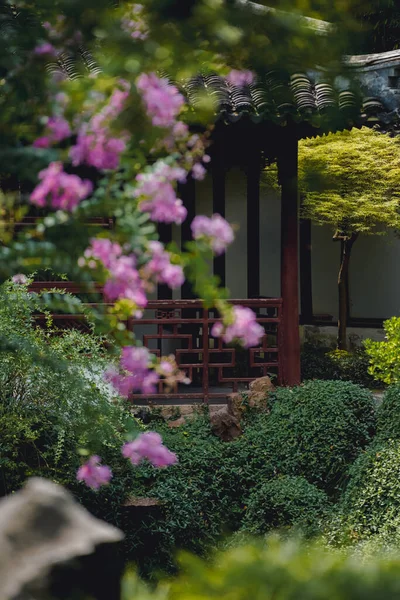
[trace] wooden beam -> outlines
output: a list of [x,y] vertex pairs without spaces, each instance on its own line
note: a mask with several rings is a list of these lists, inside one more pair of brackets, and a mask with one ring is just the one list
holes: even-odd
[[283,380],[285,385],[293,386],[300,383],[300,346],[299,323],[299,304],[298,251],[298,143],[295,131],[289,126],[282,128],[278,160],[278,172],[281,189],[281,293],[283,301]]
[[257,298],[260,294],[260,178],[261,170],[260,151],[249,152],[249,160],[247,170],[247,292],[248,298]]
[[[212,162],[212,179],[213,201],[213,213],[217,213],[224,217],[225,217],[225,175],[226,173],[223,154],[223,148],[221,144],[216,143],[215,146]],[[226,263],[225,254],[214,258],[213,265],[213,271],[220,279],[222,287],[226,285]]]
[[[181,249],[184,249],[185,243],[192,239],[191,224],[196,214],[195,189],[195,180],[189,176],[186,183],[179,186],[179,197],[182,199],[183,203],[187,210],[187,216],[181,227]],[[181,289],[181,299],[190,299],[194,298],[192,287],[186,280]]]
[[312,278],[312,257],[311,234],[311,219],[300,219],[300,296],[301,318],[302,324],[311,324],[313,320]]

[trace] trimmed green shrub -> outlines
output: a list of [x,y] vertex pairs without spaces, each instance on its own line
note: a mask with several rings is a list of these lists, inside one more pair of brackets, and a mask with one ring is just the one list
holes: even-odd
[[388,384],[392,384],[400,381],[400,317],[394,317],[385,321],[383,325],[385,332],[386,341],[378,342],[371,340],[367,340],[363,343],[370,361],[369,373],[376,379]]
[[389,386],[384,395],[383,400],[377,410],[377,436],[380,440],[392,438],[393,439],[400,439],[400,384]]
[[350,352],[343,350],[333,350],[331,348],[317,344],[306,343],[303,347],[301,355],[301,373],[303,381],[314,379],[350,381],[356,384],[371,388],[379,388],[383,386],[382,382],[376,381],[369,371],[370,362],[367,353],[362,349],[356,349]]
[[295,525],[300,528],[303,532],[312,533],[317,531],[320,519],[327,513],[329,506],[328,497],[324,492],[308,482],[304,477],[282,476],[262,484],[251,493],[242,526],[242,530],[254,534],[264,534],[271,529],[280,528],[287,528]]
[[336,515],[328,531],[328,538],[336,543],[356,543],[377,534],[391,535],[398,534],[400,526],[400,440],[389,440],[380,444],[374,444],[356,461],[351,470],[349,484],[341,501]]
[[[108,361],[100,339],[93,335],[75,331],[53,334],[50,316],[46,330],[35,326],[34,314],[39,306],[35,294],[28,293],[26,286],[7,283],[0,287],[0,429],[0,496],[16,491],[29,476],[42,476],[67,486],[92,512],[114,523],[118,522],[122,502],[130,490],[131,468],[121,456],[120,448],[133,421],[124,406],[103,383],[102,372]],[[96,494],[76,481],[76,473],[81,461],[80,450],[99,454],[105,463],[110,464],[115,474],[113,485]]]
[[271,464],[277,474],[304,476],[308,481],[321,487],[329,494],[334,494],[343,485],[349,466],[372,439],[375,426],[374,404],[372,396],[369,391],[349,382],[315,380],[292,389],[284,388],[277,389],[269,398],[272,405],[270,414],[265,419],[263,428],[256,433],[263,441],[262,452],[265,462]]
[[183,574],[151,591],[147,588],[132,574],[125,576],[123,600],[208,600],[212,599],[225,600],[291,600],[297,599],[308,600],[360,600],[397,599],[400,595],[400,556],[395,554],[389,557],[375,556],[368,560],[360,561],[350,553],[328,551],[318,544],[305,546],[293,540],[284,542],[276,537],[269,537],[265,544],[254,543],[231,549],[217,555],[212,562],[207,562],[188,556],[181,558],[184,569]]

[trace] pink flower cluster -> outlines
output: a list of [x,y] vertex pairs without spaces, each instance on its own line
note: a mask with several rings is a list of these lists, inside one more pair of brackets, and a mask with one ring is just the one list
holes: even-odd
[[236,341],[246,348],[258,345],[261,341],[265,334],[264,328],[256,321],[256,315],[250,308],[238,306],[233,307],[233,314],[234,322],[225,327],[221,322],[214,323],[211,333],[214,337],[221,337],[226,344]]
[[49,42],[45,42],[35,47],[34,52],[35,55],[40,56],[53,56],[53,57],[57,56],[57,51],[54,46],[50,43]]
[[122,353],[120,363],[123,373],[121,373],[115,369],[109,369],[105,375],[106,381],[112,384],[118,393],[122,396],[127,397],[132,393],[136,392],[146,394],[150,394],[155,393],[159,377],[158,373],[152,369],[152,357],[147,348],[143,347],[126,346],[122,349]]
[[143,5],[139,4],[133,4],[130,11],[126,13],[121,22],[121,26],[123,30],[127,33],[134,39],[138,39],[143,40],[147,39],[149,32],[147,25],[142,15],[143,11]]
[[151,171],[137,175],[136,179],[138,183],[134,192],[135,197],[142,198],[139,208],[144,212],[149,212],[152,220],[158,222],[172,223],[181,224],[185,219],[187,215],[187,211],[181,200],[177,198],[173,184],[177,181],[184,182],[186,177],[186,173],[184,169],[176,166],[171,166],[161,160],[156,162]]
[[96,490],[100,488],[103,485],[107,485],[110,481],[112,477],[112,471],[108,466],[100,464],[101,462],[100,456],[94,455],[83,465],[79,469],[76,477],[78,481],[82,481],[89,487]]
[[[110,276],[107,280],[104,286],[104,293],[107,299],[111,301],[122,299],[127,299],[132,301],[138,308],[144,308],[147,304],[147,299],[143,284],[136,266],[136,258],[132,255],[123,255],[123,249],[118,243],[114,243],[107,239],[102,238],[100,239],[92,239],[90,247],[85,250],[84,257],[87,261],[90,268],[96,268],[96,263],[93,259],[98,259],[109,272]],[[83,260],[78,263],[83,267]]]
[[253,72],[249,70],[238,70],[232,69],[225,79],[230,85],[238,87],[248,86],[252,84],[255,80],[255,76]]
[[170,254],[165,251],[163,244],[157,241],[150,241],[148,245],[151,257],[142,270],[145,278],[154,282],[155,283],[163,283],[167,285],[172,289],[178,288],[184,283],[185,279],[182,267],[178,265],[171,264],[170,259]]
[[137,88],[141,94],[146,108],[147,114],[151,117],[153,125],[166,128],[174,125],[176,117],[184,103],[184,98],[179,92],[177,88],[169,83],[167,79],[158,77],[155,73],[146,74],[144,73],[138,77],[136,84]]
[[71,130],[68,122],[63,117],[59,116],[60,117],[50,117],[47,122],[45,135],[39,138],[33,143],[33,147],[38,148],[46,148],[50,147],[54,143],[59,142],[63,140],[71,135]]
[[81,200],[89,196],[92,191],[93,187],[92,183],[88,180],[83,180],[76,175],[68,174],[64,172],[61,162],[52,162],[47,169],[42,170],[39,174],[40,183],[35,188],[30,197],[30,202],[36,206],[43,207],[49,204],[52,208],[70,211],[74,210]]
[[21,285],[25,285],[28,281],[27,277],[23,274],[19,273],[20,274],[17,274],[12,277],[12,281],[14,284]]
[[233,230],[227,221],[223,217],[218,214],[214,214],[211,218],[205,216],[199,215],[194,218],[191,224],[191,228],[194,239],[205,239],[209,244],[215,254],[220,255],[225,252],[227,246],[233,242],[234,238]]
[[70,153],[70,157],[74,166],[85,163],[99,169],[115,169],[118,167],[121,153],[125,150],[128,137],[126,133],[121,137],[113,137],[110,132],[110,124],[122,111],[129,94],[129,86],[125,81],[120,82],[123,89],[116,89],[112,94],[107,104],[96,114],[90,119],[89,123],[82,125],[78,134],[76,145],[71,148]]
[[163,444],[161,436],[155,432],[146,432],[139,435],[134,441],[126,443],[121,450],[124,457],[129,459],[133,465],[137,465],[144,460],[148,460],[154,467],[166,467],[177,463],[178,461],[176,454],[172,452],[165,446]]

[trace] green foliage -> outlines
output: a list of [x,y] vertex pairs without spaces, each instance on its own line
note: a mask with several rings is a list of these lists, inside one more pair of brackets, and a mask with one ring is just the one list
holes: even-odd
[[375,600],[379,598],[397,598],[400,592],[400,584],[398,575],[400,559],[396,553],[389,557],[376,556],[362,562],[350,553],[328,551],[318,544],[308,546],[292,540],[284,541],[275,536],[268,538],[264,544],[254,543],[231,549],[217,555],[211,564],[188,556],[181,558],[185,572],[179,577],[159,586],[152,592],[140,583],[133,574],[127,574],[124,583],[123,600],[208,600],[212,599],[227,600],[276,600],[291,600],[299,598],[306,600]]
[[[2,433],[0,441],[0,495],[8,494],[19,488],[27,477],[34,475],[47,477],[78,491],[78,495],[90,497],[94,492],[86,493],[75,480],[76,471],[80,464],[79,449],[100,454],[106,462],[109,458],[117,471],[124,473],[125,463],[121,457],[119,448],[125,439],[129,419],[120,401],[103,382],[102,373],[107,363],[107,357],[101,340],[91,335],[72,330],[56,335],[52,328],[51,319],[48,315],[48,326],[45,330],[35,325],[34,314],[38,307],[36,295],[28,293],[25,286],[7,283],[0,287],[0,340],[2,344],[0,355],[0,426]],[[108,510],[105,502],[103,514]]]
[[400,317],[394,317],[385,321],[383,325],[385,332],[386,341],[378,342],[371,340],[364,341],[366,352],[370,360],[369,373],[375,378],[387,384],[397,383],[400,379]]
[[[400,468],[400,444],[398,440],[386,440],[388,441],[373,444],[355,463],[351,469],[349,485],[339,506],[337,514],[329,528],[328,538],[337,543],[357,543],[379,534],[380,538],[397,535],[397,545],[400,540],[400,521],[399,517],[400,501],[400,481],[398,475]],[[396,540],[392,537],[392,544]]]
[[364,349],[358,348],[350,352],[343,350],[334,350],[320,344],[305,343],[302,350],[301,357],[301,372],[303,381],[311,379],[334,380],[349,381],[358,385],[376,389],[382,387],[382,383],[375,380],[373,376],[368,372],[369,368],[369,359]]
[[304,476],[309,482],[320,486],[330,494],[334,494],[343,483],[348,467],[371,439],[374,431],[375,424],[373,398],[367,390],[349,382],[314,380],[292,389],[284,388],[278,389],[272,397],[273,404],[264,429],[264,454],[267,460],[271,462],[278,473]]
[[400,439],[400,385],[396,384],[389,387],[386,391],[382,402],[377,411],[377,432],[376,436],[379,440],[388,439]]
[[400,227],[400,143],[398,139],[364,128],[330,135],[325,137],[302,141],[299,150],[299,183],[304,199],[303,214],[318,224],[329,224],[342,235],[349,236],[353,233],[371,234],[380,232],[377,227]]
[[251,493],[242,526],[242,530],[254,534],[264,534],[271,529],[295,526],[300,527],[303,532],[309,532],[318,531],[319,522],[328,510],[329,505],[327,496],[324,492],[308,482],[304,477],[288,476],[282,476],[262,484]]

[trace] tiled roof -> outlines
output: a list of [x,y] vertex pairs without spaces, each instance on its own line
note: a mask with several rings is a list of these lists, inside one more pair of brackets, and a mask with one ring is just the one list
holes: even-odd
[[235,87],[226,82],[224,78],[214,74],[198,75],[182,86],[190,103],[194,108],[202,102],[205,97],[212,100],[218,120],[227,123],[234,123],[244,118],[256,123],[267,121],[283,125],[289,118],[296,123],[310,125],[310,136],[315,128],[315,134],[327,131],[334,131],[352,126],[371,125],[382,123],[387,125],[389,111],[385,106],[383,97],[363,96],[361,89],[340,89],[339,85],[325,81],[314,82],[309,74],[297,73],[289,77],[277,72],[271,72],[251,86]]

